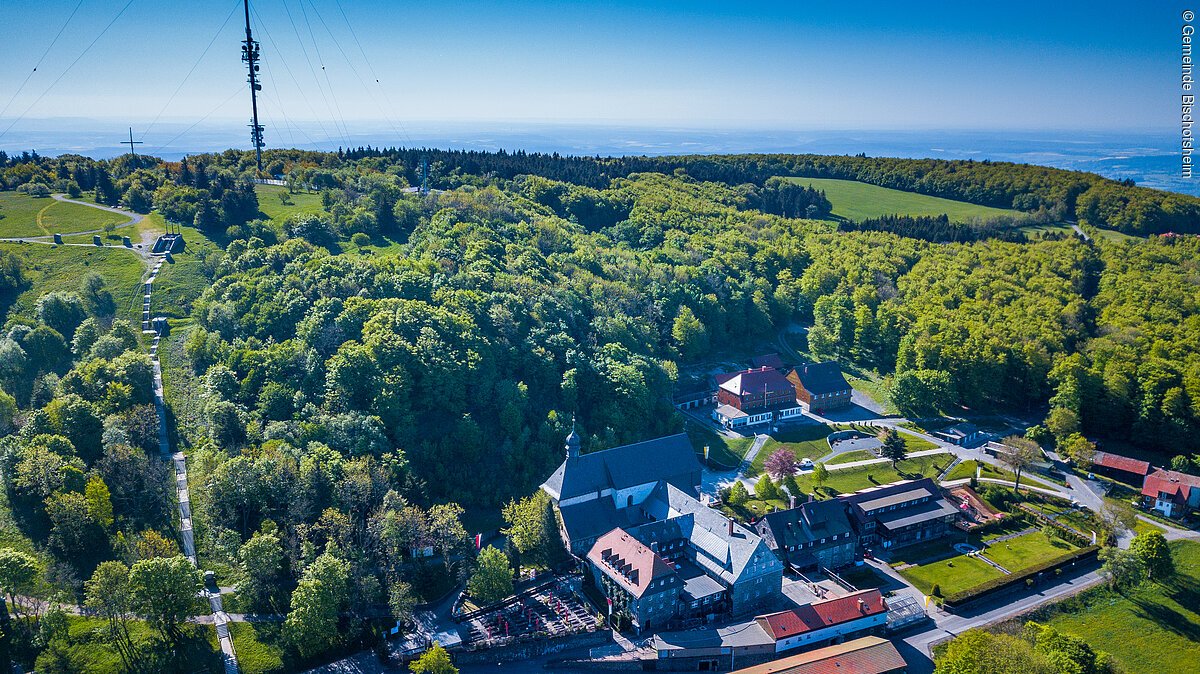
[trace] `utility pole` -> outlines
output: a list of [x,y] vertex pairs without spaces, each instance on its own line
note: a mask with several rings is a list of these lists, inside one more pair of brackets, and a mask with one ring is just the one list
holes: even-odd
[[132,130],[130,126],[129,131],[129,141],[122,141],[122,145],[123,144],[129,145],[130,149],[130,154],[132,158],[136,160],[137,156],[134,150],[134,144],[142,144],[142,141],[133,141]]
[[262,166],[263,126],[259,124],[257,105],[257,92],[263,88],[258,80],[260,49],[259,44],[253,39],[251,30],[250,19],[249,0],[243,0],[245,16],[245,38],[242,48],[242,59],[247,65],[249,74],[248,79],[250,85],[252,104],[251,138],[256,152],[256,163],[257,169],[261,174]]

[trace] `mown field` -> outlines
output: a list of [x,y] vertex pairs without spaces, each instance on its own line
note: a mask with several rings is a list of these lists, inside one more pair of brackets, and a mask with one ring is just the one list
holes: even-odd
[[1011,217],[1022,215],[1019,211],[982,206],[965,202],[907,192],[849,180],[791,177],[789,181],[823,190],[833,207],[832,212],[834,216],[852,220],[860,220],[888,215],[931,216],[946,214],[951,221],[961,221],[1002,216]]
[[[48,292],[59,291],[77,292],[83,279],[90,273],[98,273],[117,302],[117,316],[136,320],[140,326],[140,305],[138,292],[146,268],[138,255],[127,250],[113,247],[96,248],[69,246],[54,246],[31,243],[0,243],[0,250],[15,254],[19,259],[26,282],[25,289],[13,300],[11,311],[32,317],[37,299]],[[10,306],[4,304],[0,309],[0,314]]]
[[1197,672],[1197,655],[1200,651],[1200,542],[1177,541],[1170,543],[1177,575],[1161,582],[1149,582],[1123,594],[1104,588],[1089,591],[1078,597],[1045,609],[1049,616],[1034,616],[1035,620],[1044,620],[1057,629],[1085,640],[1095,649],[1107,652],[1130,674],[1157,674],[1161,672]]
[[[299,193],[289,194],[285,186],[261,185],[255,185],[255,190],[259,203],[259,211],[272,220],[281,221],[293,215],[319,213],[323,211],[322,200],[320,193]],[[291,203],[284,204],[284,199]]]
[[[890,462],[884,462],[840,470],[829,470],[829,477],[821,488],[828,495],[847,493],[904,479],[913,479],[923,477],[934,477],[953,461],[953,454],[944,453],[911,458],[898,462],[897,468],[893,469]],[[797,477],[797,484],[806,492],[812,492],[816,486],[813,482],[811,472]]]
[[121,215],[81,205],[56,201],[50,197],[34,198],[19,192],[5,191],[0,194],[0,238],[46,236],[55,233],[63,234],[102,229],[107,224],[121,225],[129,219]]

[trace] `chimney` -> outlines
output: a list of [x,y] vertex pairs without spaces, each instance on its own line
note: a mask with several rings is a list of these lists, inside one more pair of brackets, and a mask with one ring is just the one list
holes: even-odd
[[796,506],[796,499],[795,495],[789,495],[789,509],[794,509]]
[[860,613],[865,613],[866,611],[866,606],[864,600],[860,598],[859,600],[858,598],[858,606]]
[[727,519],[727,533],[731,538],[734,534],[734,521],[731,519]]
[[811,503],[815,500],[815,498],[814,494],[809,494],[808,497],[808,502]]

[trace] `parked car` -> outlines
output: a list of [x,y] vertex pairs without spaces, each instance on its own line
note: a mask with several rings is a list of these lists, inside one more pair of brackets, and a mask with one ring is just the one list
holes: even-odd
[[808,470],[814,468],[814,462],[809,458],[805,458],[800,461],[799,465],[801,469]]

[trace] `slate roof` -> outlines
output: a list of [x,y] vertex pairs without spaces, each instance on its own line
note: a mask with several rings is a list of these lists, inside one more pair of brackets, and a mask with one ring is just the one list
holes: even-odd
[[848,391],[852,388],[844,377],[839,364],[833,360],[828,362],[802,364],[796,367],[793,372],[800,385],[811,394],[824,394]]
[[802,545],[851,532],[851,527],[845,512],[845,505],[837,500],[805,502],[793,509],[778,511],[765,515],[756,527],[770,548],[776,549]]
[[729,533],[730,520],[719,512],[700,503],[696,498],[668,483],[660,483],[641,506],[655,520],[675,520],[683,537],[687,539],[695,553],[695,562],[710,575],[731,586],[742,578],[751,562],[757,557],[765,567],[758,575],[782,569],[782,564],[757,534],[737,523],[733,523],[733,535]]
[[1158,469],[1146,477],[1142,489],[1142,495],[1157,499],[1160,493],[1170,494],[1173,500],[1180,505],[1187,505],[1191,491],[1200,490],[1200,476],[1195,476],[1179,472],[1162,469]]
[[731,674],[886,674],[903,671],[908,667],[907,663],[890,641],[876,636],[867,636],[840,644],[825,647],[736,671]]
[[664,579],[666,584],[655,587],[655,593],[677,587],[682,583],[673,567],[667,564],[661,557],[624,530],[617,528],[599,537],[588,553],[587,558],[608,576],[636,597],[642,597],[656,580]]
[[942,498],[937,499],[887,512],[878,513],[873,517],[889,530],[894,531],[911,525],[943,518],[950,515],[957,515],[958,510]]
[[765,393],[772,393],[791,392],[794,396],[794,385],[775,369],[764,367],[745,370],[734,373],[726,378],[718,378],[719,387],[739,396],[752,395],[761,395]]
[[878,589],[867,589],[831,599],[816,602],[790,610],[760,616],[755,619],[771,637],[777,641],[789,638],[794,636],[886,612],[887,604]]
[[769,353],[752,358],[751,363],[753,368],[760,368],[765,367],[777,370],[784,369],[784,364],[778,353]]
[[564,461],[542,486],[556,502],[610,488],[620,489],[665,480],[686,488],[694,488],[698,483],[701,468],[687,434],[682,433],[581,455]]
[[652,639],[654,650],[690,650],[699,649],[761,647],[773,645],[773,641],[755,621],[718,628],[705,628],[683,631],[657,633]]
[[1148,462],[1139,460],[1119,455],[1102,452],[1095,452],[1092,461],[1093,465],[1143,476],[1148,475],[1152,470],[1152,465]]

